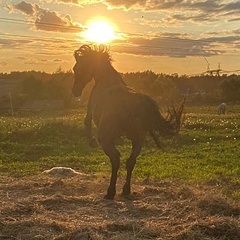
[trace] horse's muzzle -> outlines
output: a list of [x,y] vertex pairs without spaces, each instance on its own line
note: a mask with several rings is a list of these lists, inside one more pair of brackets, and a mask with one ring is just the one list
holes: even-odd
[[74,85],[72,89],[72,92],[75,97],[80,97],[82,94],[82,89],[79,87],[75,85]]

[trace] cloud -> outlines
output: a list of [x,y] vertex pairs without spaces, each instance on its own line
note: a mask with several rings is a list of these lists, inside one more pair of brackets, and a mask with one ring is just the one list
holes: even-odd
[[82,28],[79,24],[73,22],[71,16],[69,15],[64,16],[60,16],[57,12],[44,9],[37,5],[23,1],[21,1],[21,2],[12,6],[12,9],[17,10],[28,16],[28,22],[30,17],[32,23],[32,20],[35,24],[35,29],[38,30],[46,31],[61,32],[79,32],[83,29]]
[[83,5],[88,4],[86,5],[98,3],[103,1],[101,0],[90,0],[92,1],[86,0],[47,0],[48,2],[68,4],[79,5]]
[[240,21],[240,18],[233,18],[228,21],[231,22]]
[[122,6],[128,9],[131,8],[137,8],[141,7],[142,11],[167,12],[169,13],[169,18],[173,18],[180,21],[184,21],[205,22],[209,21],[211,22],[219,20],[219,18],[226,18],[227,15],[227,20],[231,21],[231,19],[237,19],[240,13],[240,1],[213,0],[167,0],[130,0],[132,1],[124,0],[105,0],[105,3],[113,8]]
[[79,4],[79,1],[77,0],[57,0],[57,2],[71,4]]
[[213,31],[209,31],[204,33],[204,37],[205,36],[209,38],[211,37],[215,39],[219,39],[219,35],[221,37],[235,38],[235,36],[237,36],[237,40],[240,40],[240,29],[231,29],[233,30],[227,29],[229,30]]
[[217,32],[207,32],[203,35],[205,36],[204,40],[208,42],[211,42],[220,48],[224,49],[228,49],[228,54],[230,50],[231,51],[235,53],[239,53],[240,45],[240,29],[235,29],[231,30],[225,30]]
[[15,59],[23,61],[28,59],[26,57],[18,56],[16,57],[15,58]]
[[30,3],[24,2],[26,1],[21,1],[21,2],[13,6],[16,10],[18,10],[27,15],[34,15],[36,11],[36,8],[38,8],[37,5]]
[[25,44],[27,44],[31,42],[30,40],[18,39],[10,39],[0,38],[0,49],[5,49],[9,48],[14,49],[21,47]]
[[192,39],[185,36],[170,34],[166,34],[164,35],[150,38],[146,38],[142,36],[138,37],[134,37],[128,38],[128,45],[117,45],[113,47],[113,51],[122,52],[129,54],[148,56],[166,56],[178,58],[183,58],[191,56],[198,56],[207,57],[217,55],[224,52],[224,51],[217,49],[215,45],[215,39]]
[[172,18],[166,17],[168,18],[156,19],[150,19],[142,17],[140,18],[136,18],[132,20],[133,24],[137,24],[140,25],[155,28],[168,28],[170,24],[171,25],[174,25],[175,28],[179,27],[181,24],[179,22]]
[[186,14],[175,14],[166,18],[164,21],[167,22],[177,23],[180,24],[182,22],[192,22],[200,24],[202,23],[206,24],[207,23],[212,24],[210,23],[215,22],[219,20],[217,16],[204,13],[196,14],[188,13],[190,14],[184,13]]
[[63,17],[59,16],[56,12],[52,11],[42,10],[38,15],[35,22],[35,26],[37,30],[49,31],[60,32],[80,32],[82,29],[78,24],[74,23],[73,22],[70,15],[67,15]]
[[213,31],[205,32],[202,37],[196,38],[189,34],[169,33],[163,33],[160,35],[151,36],[150,35],[130,35],[120,41],[114,43],[112,50],[116,52],[128,54],[147,56],[165,56],[177,58],[194,57],[207,57],[220,55],[224,55],[225,53],[229,53],[229,50],[235,53],[239,51],[240,47],[240,28],[237,29],[217,31]]
[[115,7],[119,7],[130,8],[134,6],[136,6],[134,7],[140,6],[144,7],[146,3],[146,0],[107,0],[106,2],[108,6]]
[[[235,3],[223,1],[209,0],[205,0],[207,1],[201,1],[183,2],[183,3],[179,5],[175,5],[174,8],[176,8],[177,13],[172,14],[169,18],[169,19],[173,19],[177,21],[184,22],[189,21],[197,23],[202,23],[206,24],[207,23],[211,24],[213,22],[217,22],[221,19],[224,19],[226,21],[238,21],[239,19],[238,17],[240,13],[240,1],[234,2]],[[156,8],[156,10],[158,9],[159,10],[161,8]]]

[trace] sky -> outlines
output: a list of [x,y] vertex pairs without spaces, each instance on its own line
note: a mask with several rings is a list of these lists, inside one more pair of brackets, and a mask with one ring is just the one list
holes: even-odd
[[[240,0],[235,1],[221,0],[88,0],[22,0],[0,0],[0,72],[37,70],[51,73],[60,68],[65,71],[72,69],[75,61],[73,55],[74,51],[84,44],[94,43],[84,34],[90,27],[90,23],[103,20],[109,24],[115,31],[115,38],[106,43],[110,50],[113,61],[113,66],[121,73],[151,70],[156,73],[197,75],[205,71],[220,68],[229,73],[240,69]],[[101,35],[101,31],[97,33]]]

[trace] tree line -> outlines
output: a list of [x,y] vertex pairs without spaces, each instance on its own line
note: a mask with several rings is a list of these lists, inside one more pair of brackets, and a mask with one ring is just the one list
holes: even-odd
[[[234,75],[212,76],[192,76],[182,75],[180,76],[176,74],[171,75],[163,74],[164,73],[158,74],[151,71],[145,71],[141,72],[133,72],[123,73],[122,76],[125,82],[131,87],[141,92],[151,95],[154,99],[162,104],[167,104],[171,101],[175,101],[184,96],[188,98],[188,102],[194,104],[207,104],[223,102],[238,102],[240,99],[240,75],[232,74]],[[0,79],[19,79],[19,84],[12,94],[15,100],[63,100],[66,106],[69,107],[72,105],[72,96],[71,91],[74,79],[74,75],[72,71],[62,71],[61,68],[52,73],[48,73],[36,71],[31,71],[4,73],[0,73]],[[82,103],[86,102],[93,83],[91,83],[86,88],[82,97]]]

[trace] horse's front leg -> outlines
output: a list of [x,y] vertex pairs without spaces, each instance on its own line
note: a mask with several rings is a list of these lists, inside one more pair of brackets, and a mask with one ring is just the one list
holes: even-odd
[[97,146],[97,142],[96,138],[92,135],[92,107],[94,96],[95,91],[95,87],[94,86],[90,95],[87,107],[87,112],[86,116],[84,120],[84,123],[86,131],[87,138],[89,142],[89,146],[91,147],[95,147]]

